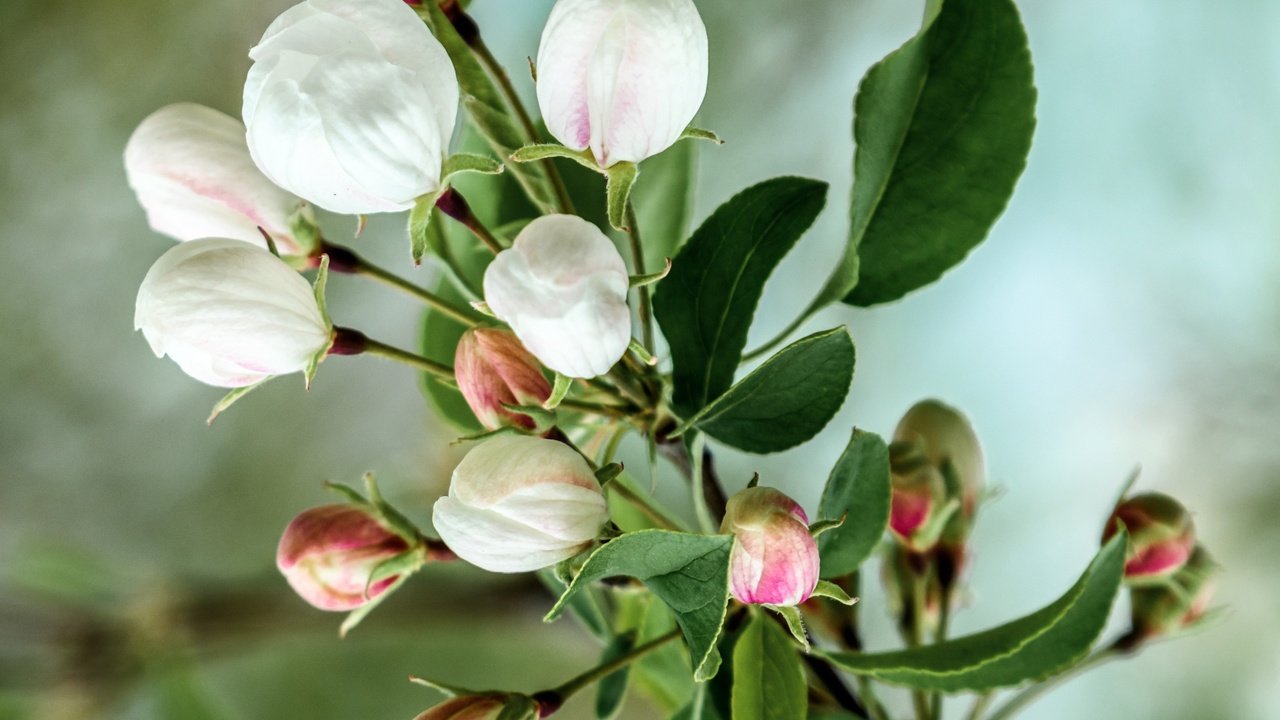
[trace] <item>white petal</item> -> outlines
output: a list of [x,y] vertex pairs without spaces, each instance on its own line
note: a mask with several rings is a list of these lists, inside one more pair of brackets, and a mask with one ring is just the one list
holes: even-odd
[[568,543],[551,537],[489,510],[470,508],[452,498],[444,497],[437,501],[433,509],[433,526],[444,542],[460,557],[470,563],[492,572],[514,573],[537,570],[573,556],[583,549],[584,543]]

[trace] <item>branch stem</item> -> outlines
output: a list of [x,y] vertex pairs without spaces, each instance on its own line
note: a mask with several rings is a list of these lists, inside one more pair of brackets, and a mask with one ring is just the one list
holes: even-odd
[[402,363],[449,381],[455,382],[453,368],[421,356],[369,338],[360,331],[343,327],[334,328],[335,338],[329,354],[340,355],[372,354]]
[[475,315],[453,304],[445,299],[351,253],[356,259],[355,264],[349,268],[343,268],[337,270],[370,278],[413,297],[468,327],[476,326],[480,321]]
[[580,674],[554,689],[537,693],[534,697],[541,707],[550,705],[552,709],[558,708],[565,700],[594,683],[624,668],[681,635],[681,630],[677,628],[657,638],[634,648],[625,654]]
[[[639,231],[637,214],[632,201],[628,199],[626,207],[626,223],[628,227],[628,238],[633,261],[632,271],[634,275],[642,275],[646,274],[643,248]],[[642,328],[644,348],[651,353],[655,352],[653,320],[651,302],[651,291],[649,286],[642,285],[636,289],[638,293],[638,307]]]

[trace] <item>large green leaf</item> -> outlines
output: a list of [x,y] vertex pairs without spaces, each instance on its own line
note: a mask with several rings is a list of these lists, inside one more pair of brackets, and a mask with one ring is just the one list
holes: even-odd
[[1057,601],[1032,614],[990,630],[937,644],[901,651],[871,654],[835,653],[829,657],[840,667],[855,673],[919,689],[948,692],[989,690],[1044,678],[1067,669],[1085,656],[1102,631],[1121,582],[1127,538],[1124,533],[1120,533],[1105,545],[1076,584]]
[[724,443],[749,452],[765,453],[783,450],[805,442],[822,430],[843,403],[853,376],[855,353],[852,340],[845,328],[841,327],[807,336],[784,348],[685,422],[682,428],[695,428]]
[[887,528],[890,514],[891,496],[888,447],[882,438],[872,433],[854,429],[849,443],[833,468],[823,492],[819,507],[819,519],[836,520],[847,514],[845,522],[840,526],[824,533],[818,539],[822,576],[828,578],[855,572],[879,543]]
[[862,81],[855,102],[854,136],[856,144],[849,244],[844,259],[810,310],[840,299],[862,307],[892,301],[937,279],[981,242],[1004,209],[1026,162],[1034,127],[1035,89],[1027,38],[1013,0],[946,0],[938,11],[934,2],[920,34],[871,68]]
[[713,677],[721,662],[715,646],[723,625],[728,597],[728,563],[732,537],[725,535],[700,535],[660,530],[646,530],[626,534],[608,542],[592,553],[578,574],[546,616],[548,621],[560,616],[569,600],[589,583],[608,577],[629,576],[640,580],[672,610],[688,644],[696,679],[700,681]]
[[791,176],[769,180],[748,188],[724,203],[699,227],[674,259],[671,272],[658,286],[653,309],[670,347],[673,365],[673,404],[678,413],[694,414],[731,386],[740,360],[754,313],[766,281],[776,266],[814,220],[825,204],[826,183]]
[[733,647],[732,720],[805,720],[807,713],[807,683],[796,646],[787,633],[776,622],[757,611]]

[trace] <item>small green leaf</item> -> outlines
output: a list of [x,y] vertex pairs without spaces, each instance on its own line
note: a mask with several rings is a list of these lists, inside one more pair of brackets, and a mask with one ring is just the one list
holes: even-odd
[[630,232],[626,219],[626,210],[630,195],[639,173],[639,168],[637,164],[631,162],[621,161],[604,170],[607,177],[606,194],[606,202],[608,218],[611,226],[619,231]]
[[544,410],[555,410],[567,395],[572,386],[573,378],[561,374],[557,371],[554,376],[553,388],[547,399],[543,404]]
[[[626,666],[600,680],[597,685],[595,699],[595,715],[598,720],[611,720],[617,716],[623,704],[630,676],[630,667]],[[636,635],[631,632],[614,637],[606,647],[599,662],[603,665],[625,655],[636,646]]]
[[787,629],[795,640],[803,649],[806,653],[811,649],[805,624],[800,609],[795,606],[783,606],[765,605],[764,607],[780,616],[785,622]]
[[842,526],[818,538],[822,577],[837,577],[854,572],[872,553],[887,529],[890,514],[891,494],[888,447],[876,434],[854,429],[850,440],[831,472],[821,498],[818,516],[826,520],[848,515]]
[[715,646],[723,625],[728,597],[728,562],[732,536],[700,535],[660,530],[646,530],[626,534],[608,542],[592,553],[578,575],[545,617],[549,622],[560,615],[569,601],[592,582],[608,577],[629,576],[640,580],[674,612],[690,650],[696,680],[702,681],[713,677],[720,661]]
[[554,158],[564,158],[569,159],[593,171],[601,172],[589,150],[573,150],[557,143],[547,143],[545,144],[535,144],[523,146],[511,154],[510,158],[513,162],[522,163],[534,162]]
[[738,639],[733,650],[732,720],[805,720],[807,713],[807,685],[803,668],[795,647],[782,628],[762,614],[756,613]]
[[629,284],[631,288],[643,287],[655,284],[663,279],[670,273],[672,266],[672,262],[670,258],[665,258],[664,268],[658,272],[640,275],[632,275],[629,279]]
[[1055,602],[1036,612],[991,630],[919,648],[883,653],[834,653],[828,657],[839,666],[851,672],[918,689],[943,692],[984,691],[1048,677],[1067,669],[1085,656],[1102,631],[1121,582],[1127,538],[1121,531],[1105,545],[1076,584]]
[[426,194],[418,198],[410,212],[408,219],[408,233],[411,243],[411,255],[415,265],[419,264],[430,248],[430,228],[434,213],[435,206],[441,195],[447,188],[443,185],[437,191]]
[[732,385],[752,319],[768,276],[820,213],[825,203],[826,183],[791,176],[769,180],[748,188],[724,203],[702,224],[676,256],[672,271],[657,289],[653,303],[655,315],[670,346],[673,365],[673,404],[678,413],[687,416],[700,410]]
[[826,580],[820,580],[817,584],[813,593],[814,596],[825,597],[847,606],[853,606],[859,599],[850,597],[847,592],[836,584]]
[[855,354],[852,339],[844,328],[840,327],[803,338],[786,347],[678,427],[674,435],[696,428],[724,443],[748,452],[765,453],[783,450],[805,442],[822,430],[843,403],[853,375]]
[[683,131],[680,137],[681,140],[690,139],[709,141],[719,145],[725,142],[714,132],[706,129],[690,126]]
[[456,153],[448,158],[443,165],[442,174],[442,181],[460,173],[475,173],[487,175],[493,175],[502,173],[504,169],[503,163],[486,155],[470,153]]
[[1036,91],[1026,35],[1013,0],[949,0],[927,19],[921,33],[869,70],[861,83],[855,103],[854,135],[856,143],[850,241],[844,258],[812,309],[840,299],[860,307],[889,302],[936,280],[980,243],[1003,211],[1026,162],[1034,128]]

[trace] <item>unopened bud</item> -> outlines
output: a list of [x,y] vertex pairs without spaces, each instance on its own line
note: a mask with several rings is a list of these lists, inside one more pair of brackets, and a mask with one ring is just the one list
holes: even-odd
[[907,442],[895,442],[890,448],[891,490],[891,508],[889,529],[900,543],[914,552],[922,553],[931,549],[937,544],[943,525],[947,493],[944,480],[937,468],[930,463],[918,444]]
[[734,598],[745,604],[766,604],[778,606],[795,606],[808,599],[816,586],[819,573],[819,557],[816,543],[809,530],[807,516],[799,504],[778,490],[765,487],[750,487],[729,498],[721,528],[721,533],[732,533],[734,537],[730,560],[730,590]]
[[1149,638],[1168,634],[1187,627],[1201,619],[1209,608],[1215,590],[1213,580],[1219,568],[1202,546],[1196,546],[1186,563],[1165,584],[1131,588],[1131,606],[1134,634],[1140,638]]
[[536,570],[572,557],[590,546],[608,519],[607,505],[598,481],[584,458],[564,443],[522,435],[498,435],[474,447],[454,470],[448,496],[438,499],[433,510],[434,527],[449,548],[461,558],[488,571],[512,573]]
[[414,720],[495,720],[503,711],[505,704],[503,697],[499,695],[466,695],[449,699],[419,714]]
[[383,563],[411,551],[409,542],[389,530],[365,510],[349,505],[334,504],[312,508],[298,515],[287,527],[278,546],[277,565],[295,591],[310,604],[322,610],[345,611],[360,607],[385,592],[400,577],[395,575],[370,582],[375,570]]
[[1116,533],[1122,523],[1129,534],[1129,540],[1125,570],[1126,580],[1132,583],[1159,582],[1176,572],[1186,564],[1195,545],[1195,535],[1191,517],[1182,504],[1170,496],[1159,493],[1145,493],[1125,499],[1116,507],[1108,521],[1102,538],[1103,544]]
[[532,430],[536,425],[534,418],[508,410],[506,406],[525,406],[540,405],[551,395],[551,386],[543,374],[537,361],[523,346],[514,334],[506,330],[487,328],[474,328],[464,333],[457,346],[454,369],[458,387],[475,415],[482,425],[492,430],[509,424]]
[[[942,587],[933,576],[926,576],[923,583],[918,581],[925,569],[922,565],[924,557],[900,545],[890,545],[886,548],[881,566],[882,580],[886,593],[887,605],[890,612],[907,629],[917,624],[924,635],[932,635],[939,625],[943,600]],[[915,602],[914,593],[921,590],[925,593],[919,604]],[[912,617],[917,610],[921,613],[919,618]]]
[[895,431],[894,440],[916,443],[929,461],[942,475],[947,485],[948,497],[959,499],[960,506],[952,524],[961,524],[965,527],[948,528],[947,536],[955,530],[962,530],[966,536],[977,507],[985,482],[985,466],[980,443],[967,418],[957,410],[937,400],[924,400],[913,406],[900,421]]

